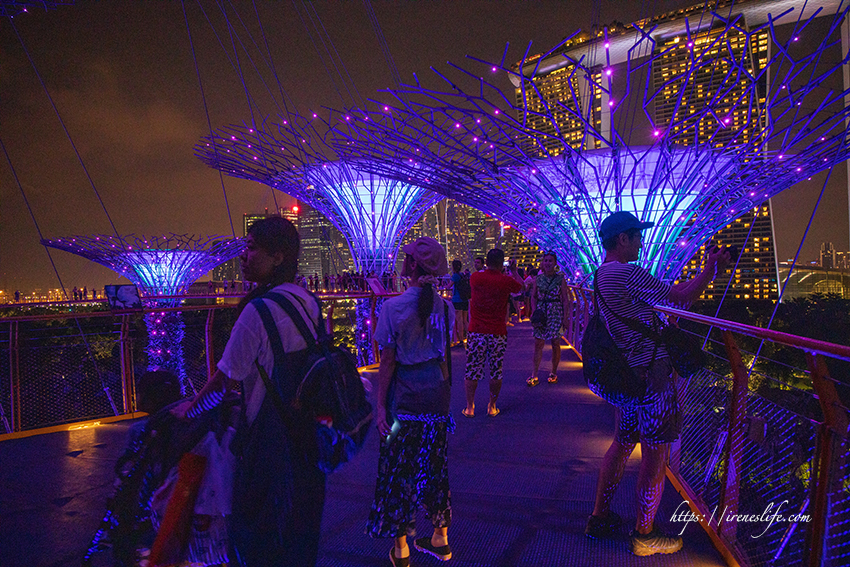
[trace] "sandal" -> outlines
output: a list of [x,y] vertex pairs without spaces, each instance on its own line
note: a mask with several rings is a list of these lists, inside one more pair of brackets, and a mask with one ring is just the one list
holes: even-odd
[[492,411],[488,409],[487,417],[495,417],[499,415],[501,411],[501,410],[497,408],[493,408]]
[[410,563],[410,557],[401,558],[395,557],[394,552],[394,547],[390,549],[389,554],[393,567],[409,567]]
[[530,376],[526,381],[526,382],[529,387],[533,387],[539,384],[539,379],[535,376]]
[[554,373],[550,373],[548,377],[548,383],[553,384],[557,383],[558,379],[557,375]]
[[474,416],[474,411],[469,413],[465,410],[467,409],[465,407],[461,412],[463,416],[464,417],[469,418],[473,418]]

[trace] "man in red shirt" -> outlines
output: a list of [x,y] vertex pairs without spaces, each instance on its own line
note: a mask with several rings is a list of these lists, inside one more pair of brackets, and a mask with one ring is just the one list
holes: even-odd
[[465,384],[467,405],[462,412],[464,417],[474,417],[474,396],[479,380],[483,379],[485,368],[489,360],[490,376],[490,396],[487,415],[493,417],[501,412],[495,407],[502,383],[502,367],[507,341],[507,330],[505,316],[507,305],[511,294],[519,292],[523,287],[523,283],[517,273],[513,261],[507,269],[507,275],[503,274],[504,252],[499,249],[493,249],[488,252],[486,259],[486,269],[472,274],[470,278],[470,285],[472,290],[470,302],[470,320],[468,330]]

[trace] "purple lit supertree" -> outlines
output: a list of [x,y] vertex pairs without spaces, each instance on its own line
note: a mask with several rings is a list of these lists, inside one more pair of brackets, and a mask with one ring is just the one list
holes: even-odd
[[276,122],[268,121],[259,128],[232,126],[220,129],[213,137],[203,139],[196,146],[196,155],[210,166],[232,176],[261,182],[308,203],[328,218],[345,236],[358,270],[380,273],[394,264],[400,239],[415,222],[441,197],[412,184],[400,180],[366,172],[364,168],[358,167],[356,158],[340,160],[325,140],[324,130],[327,122],[315,115],[313,121],[292,115],[278,118]]
[[215,267],[238,255],[244,247],[243,240],[218,236],[200,237],[186,235],[168,234],[161,236],[145,237],[132,235],[119,238],[105,235],[85,236],[42,240],[43,245],[73,253],[109,268],[129,280],[141,290],[147,305],[155,310],[144,315],[148,336],[147,353],[149,370],[166,369],[173,371],[180,379],[182,394],[187,395],[190,389],[194,390],[194,383],[187,379],[182,345],[185,329],[182,313],[175,311],[157,311],[156,308],[172,307],[179,302],[179,296],[185,293],[189,285]]
[[[602,219],[615,210],[627,210],[656,225],[645,233],[641,263],[661,278],[674,281],[698,249],[720,229],[779,192],[849,158],[847,88],[829,88],[840,80],[849,56],[837,38],[849,7],[840,7],[816,26],[788,11],[745,23],[742,12],[672,22],[635,24],[633,30],[608,37],[607,31],[594,38],[571,37],[540,57],[526,58],[514,66],[477,60],[483,67],[479,73],[453,66],[457,77],[438,74],[448,87],[440,90],[416,84],[389,91],[397,102],[344,113],[334,126],[330,141],[342,156],[358,156],[366,171],[408,180],[505,219],[544,249],[556,249],[568,257],[567,267],[579,274],[591,273],[603,258],[596,231]],[[516,90],[513,102],[484,75],[508,76]],[[776,24],[793,22],[778,34]]]
[[[358,166],[356,158],[341,160],[325,139],[326,121],[314,114],[312,121],[296,115],[278,117],[275,122],[267,121],[259,128],[232,126],[220,129],[214,136],[202,139],[196,146],[196,155],[207,164],[231,176],[258,181],[306,202],[323,214],[342,232],[348,242],[357,270],[378,275],[394,268],[401,238],[424,213],[443,197],[403,180],[371,173]],[[371,361],[369,312],[365,300],[358,303],[356,331],[358,350],[362,362]]]

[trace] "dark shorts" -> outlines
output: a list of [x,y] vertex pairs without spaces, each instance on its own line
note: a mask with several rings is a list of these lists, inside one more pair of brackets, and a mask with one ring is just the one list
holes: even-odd
[[634,374],[646,376],[647,383],[646,405],[635,407],[625,407],[617,406],[617,421],[615,439],[622,444],[633,444],[639,442],[654,444],[670,443],[678,439],[682,425],[682,417],[679,409],[672,365],[668,357],[656,361],[648,367],[637,367]]
[[453,300],[453,305],[455,310],[458,311],[469,311],[469,303],[468,301],[460,302],[454,302]]

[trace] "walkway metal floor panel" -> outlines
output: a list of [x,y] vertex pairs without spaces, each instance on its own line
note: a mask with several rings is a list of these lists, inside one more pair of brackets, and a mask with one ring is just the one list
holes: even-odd
[[[449,535],[454,558],[447,564],[413,550],[413,566],[499,567],[638,566],[719,566],[724,564],[699,526],[691,523],[685,531],[685,548],[675,555],[636,558],[627,551],[626,534],[636,515],[634,497],[639,451],[630,459],[613,507],[627,519],[619,540],[593,541],[582,535],[586,518],[591,511],[598,468],[613,433],[613,410],[584,388],[580,366],[572,352],[564,348],[558,385],[543,383],[531,389],[525,385],[532,353],[531,329],[525,324],[510,328],[503,389],[499,404],[503,413],[495,418],[486,417],[487,383],[480,384],[475,419],[462,418],[464,351],[453,349],[454,377],[452,408],[458,427],[449,440],[449,463],[454,515]],[[113,464],[123,450],[130,421],[85,430],[50,434],[0,443],[0,564],[4,567],[63,567],[77,564],[98,525],[111,487]],[[372,434],[358,457],[329,477],[319,567],[387,567],[391,540],[373,540],[363,533],[374,491],[379,438]],[[682,500],[668,483],[658,518],[665,523]],[[422,536],[431,533],[426,516],[418,514],[417,527]],[[545,379],[550,354],[547,346],[540,376]],[[97,565],[108,565],[108,558],[102,557]]]

